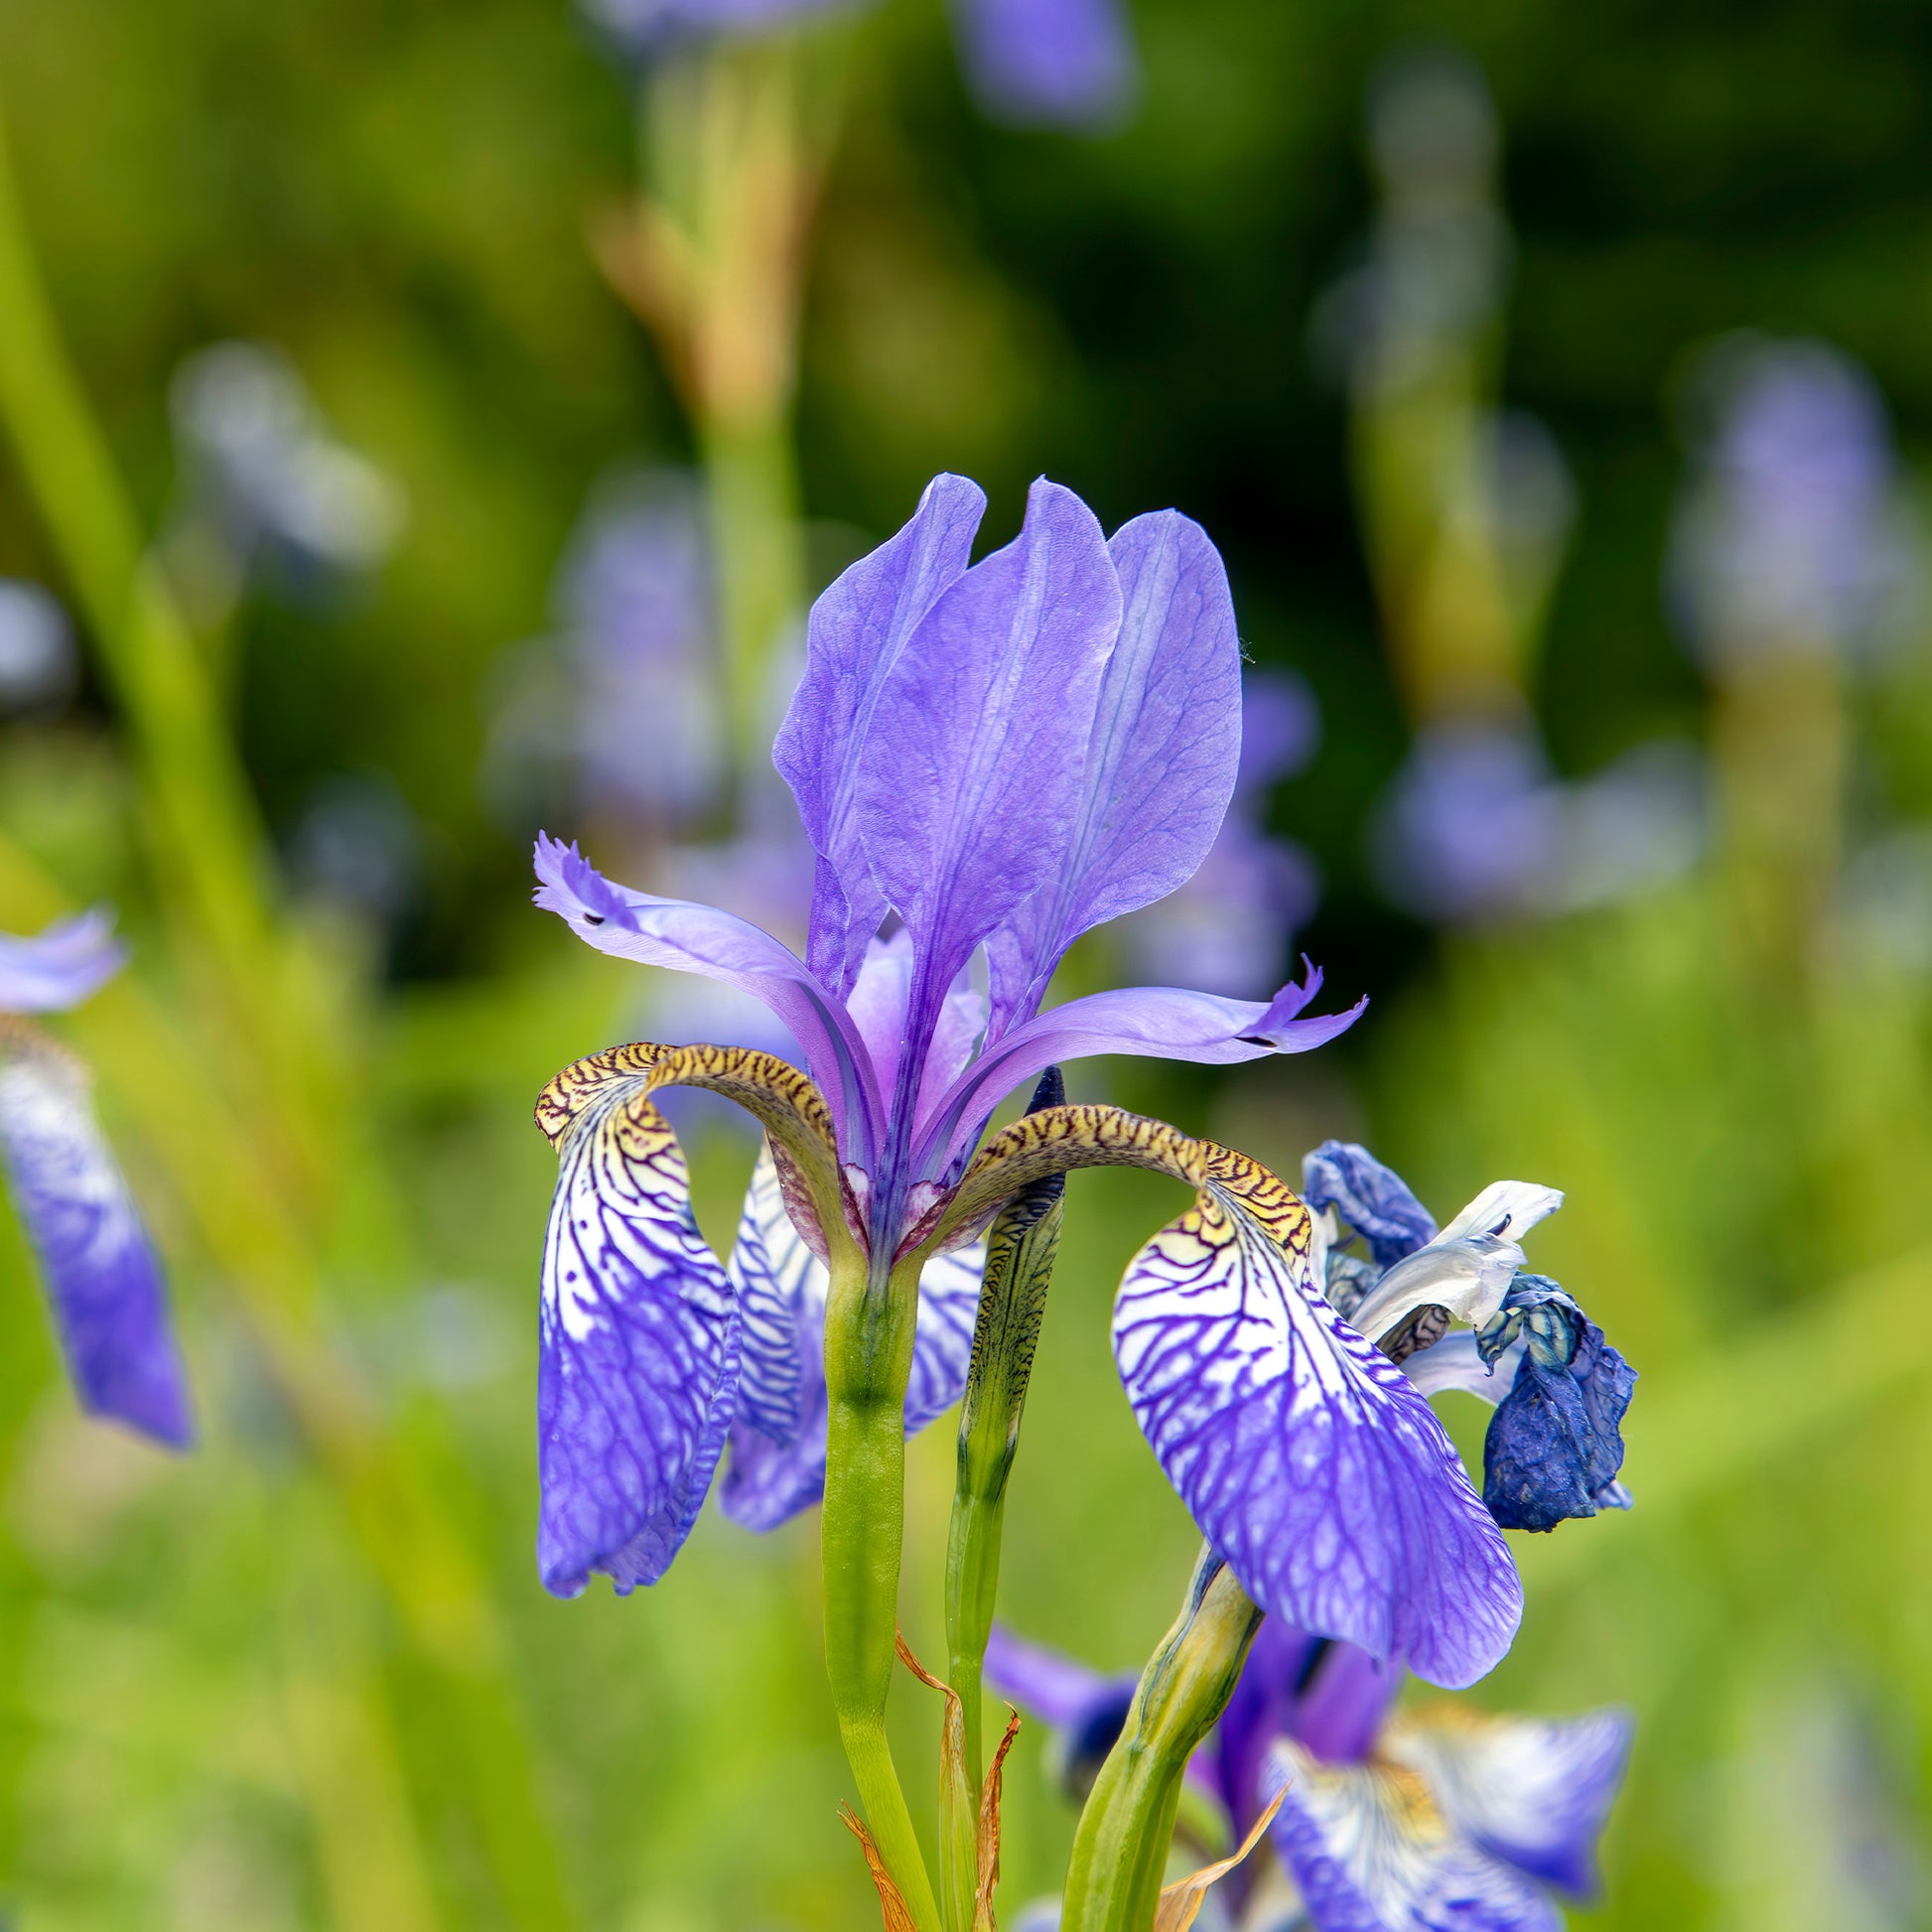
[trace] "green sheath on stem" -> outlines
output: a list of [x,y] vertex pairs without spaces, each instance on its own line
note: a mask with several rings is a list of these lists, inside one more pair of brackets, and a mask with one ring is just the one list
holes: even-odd
[[[958,1437],[956,1488],[949,1533],[945,1596],[950,1685],[962,1704],[967,1790],[976,1794],[982,1782],[982,1669],[996,1602],[1006,1490],[1017,1447],[1026,1395],[1063,1220],[1064,1175],[1049,1175],[1012,1197],[992,1225]],[[942,1883],[949,1932],[970,1932],[975,1910],[977,1848],[973,1807],[942,1823]],[[1063,1104],[1064,1086],[1058,1067],[1048,1067],[1035,1089],[1029,1111]]]
[[1061,1932],[1148,1932],[1154,1922],[1186,1764],[1228,1703],[1264,1613],[1249,1600],[1217,1553],[1203,1548],[1180,1614],[1143,1673],[1125,1727],[1103,1766],[1079,1821],[1064,1895]]
[[881,1279],[854,1250],[834,1257],[827,1311],[825,1364],[829,1410],[822,1538],[827,1667],[841,1735],[875,1845],[921,1932],[940,1932],[939,1911],[886,1738],[885,1710],[897,1663],[897,1589],[902,1538],[904,1467],[903,1410],[915,1324],[919,1261],[916,1257]]

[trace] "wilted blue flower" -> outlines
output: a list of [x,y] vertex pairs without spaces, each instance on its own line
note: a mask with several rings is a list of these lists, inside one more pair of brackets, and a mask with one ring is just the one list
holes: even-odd
[[[1057,962],[1080,933],[1174,890],[1210,848],[1235,784],[1240,733],[1239,647],[1221,560],[1198,527],[1171,511],[1135,518],[1108,541],[1077,496],[1041,481],[1016,542],[967,568],[984,497],[963,479],[939,478],[899,535],[852,567],[813,607],[806,673],[774,748],[818,859],[806,959],[730,913],[610,885],[572,848],[539,843],[539,899],[600,950],[720,980],[759,998],[795,1037],[812,1080],[768,1056],[714,1047],[612,1049],[559,1074],[538,1106],[563,1163],[546,1251],[540,1385],[541,1575],[566,1593],[602,1569],[623,1588],[660,1576],[694,1521],[728,1435],[737,1439],[730,1507],[751,1520],[773,1521],[816,1495],[822,1464],[821,1327],[830,1260],[898,1307],[923,1269],[905,1413],[914,1428],[958,1396],[966,1363],[977,1271],[956,1257],[1018,1186],[1075,1166],[1140,1165],[1189,1181],[1197,1205],[1145,1248],[1121,1285],[1113,1342],[1130,1403],[1172,1481],[1256,1601],[1304,1626],[1350,1638],[1448,1684],[1471,1681],[1506,1649],[1520,1611],[1520,1581],[1440,1425],[1394,1363],[1339,1320],[1317,1291],[1311,1218],[1288,1187],[1244,1157],[1109,1107],[1057,1107],[1027,1115],[974,1154],[999,1100],[1054,1062],[1111,1051],[1225,1063],[1321,1044],[1360,1012],[1304,1020],[1318,974],[1261,1004],[1161,987],[1102,992],[1039,1011]],[[764,1122],[768,1143],[728,1274],[707,1251],[692,1220],[681,1158],[648,1094],[678,1081],[724,1090]],[[968,973],[984,950],[985,992]]]
[[92,1115],[86,1069],[69,1053],[14,1016],[71,1008],[99,988],[124,962],[105,915],[97,912],[64,921],[29,939],[0,934],[0,1153],[11,1197],[42,1268],[70,1377],[85,1411],[121,1421],[169,1447],[187,1447],[193,1435],[185,1372],[168,1320],[160,1267],[129,1190]]
[[[1400,1177],[1357,1145],[1330,1141],[1305,1158],[1304,1192],[1311,1207],[1324,1214],[1318,1226],[1328,1298],[1356,1327],[1390,1347],[1414,1383],[1429,1395],[1454,1387],[1496,1404],[1485,1442],[1484,1501],[1502,1527],[1547,1531],[1561,1521],[1630,1504],[1617,1478],[1624,1455],[1619,1428],[1637,1377],[1574,1301],[1547,1278],[1524,1274],[1518,1238],[1562,1204],[1562,1193],[1524,1181],[1493,1182],[1442,1231]],[[1450,1320],[1466,1323],[1471,1332],[1449,1334]],[[1347,1252],[1358,1236],[1367,1256]]]
[[1867,653],[1895,638],[1920,605],[1924,573],[1921,538],[1905,504],[1882,401],[1866,374],[1838,350],[1813,342],[1735,342],[1724,345],[1707,365],[1704,400],[1710,421],[1695,476],[1676,516],[1669,584],[1679,618],[1705,660],[1720,672],[1762,657],[1801,652]]
[[[1229,1841],[1239,1844],[1286,1783],[1269,1839],[1298,1897],[1280,1899],[1281,1879],[1245,1865],[1223,1883],[1257,1909],[1242,1924],[1307,1925],[1314,1932],[1556,1932],[1562,1921],[1550,1893],[1588,1897],[1596,1891],[1595,1847],[1627,1764],[1631,1723],[1616,1710],[1557,1721],[1495,1717],[1444,1702],[1392,1716],[1404,1675],[1356,1646],[1313,1637],[1270,1617],[1261,1624],[1228,1707],[1188,1768],[1191,1783],[1210,1794],[1226,1816]],[[985,1661],[989,1683],[1023,1710],[1053,1726],[1052,1754],[1060,1768],[1097,1765],[1120,1735],[1135,1680],[1101,1677],[1075,1662],[997,1629]]]
[[1319,734],[1314,698],[1301,679],[1284,673],[1259,672],[1244,679],[1242,752],[1235,791],[1216,841],[1194,875],[1173,894],[1127,920],[1124,935],[1137,970],[1150,981],[1187,985],[1230,997],[1251,998],[1277,984],[1293,932],[1311,916],[1319,894],[1314,862],[1302,846],[1266,831],[1267,802],[1274,785],[1306,764]]
[[[1022,125],[1087,127],[1115,118],[1130,97],[1138,75],[1132,45],[1118,0],[955,0],[957,27],[966,74],[984,108],[996,118]],[[693,41],[766,31],[812,16],[852,10],[861,0],[584,0],[589,16],[632,53],[645,58]]]

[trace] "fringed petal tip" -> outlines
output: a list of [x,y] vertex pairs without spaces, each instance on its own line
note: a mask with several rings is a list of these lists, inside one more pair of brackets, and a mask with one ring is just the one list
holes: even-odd
[[1323,982],[1322,971],[1303,955],[1304,980],[1292,981],[1280,989],[1259,1020],[1240,1035],[1244,1041],[1286,1052],[1312,1050],[1348,1030],[1368,1007],[1367,995],[1345,1012],[1303,1019],[1298,1018],[1318,994]]
[[533,902],[541,908],[594,925],[610,922],[632,928],[636,922],[628,901],[583,855],[575,841],[566,844],[540,832],[534,846],[533,865],[539,884],[533,893]]

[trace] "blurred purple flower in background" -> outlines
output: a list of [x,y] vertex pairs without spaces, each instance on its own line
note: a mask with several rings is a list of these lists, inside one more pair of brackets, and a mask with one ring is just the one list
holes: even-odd
[[183,474],[183,502],[164,541],[173,575],[196,620],[206,625],[225,620],[251,570],[262,568],[279,587],[299,596],[329,594],[379,566],[402,533],[406,510],[400,489],[388,476],[330,434],[293,363],[276,348],[231,341],[199,351],[180,364],[169,395]]
[[[1627,1763],[1631,1725],[1621,1711],[1556,1721],[1497,1717],[1447,1701],[1392,1716],[1404,1675],[1348,1643],[1312,1637],[1271,1616],[1260,1627],[1227,1710],[1189,1766],[1189,1781],[1221,1810],[1230,1842],[1239,1844],[1279,1789],[1287,1788],[1269,1835],[1279,1864],[1242,1866],[1222,1882],[1243,1925],[1308,1926],[1314,1932],[1557,1932],[1561,1919],[1552,1892],[1587,1899],[1597,1887],[1595,1849]],[[998,1628],[985,1658],[988,1681],[1022,1710],[1053,1726],[1052,1760],[1062,1771],[1098,1765],[1122,1729],[1135,1679],[1106,1677]],[[1028,1923],[1056,1924],[1051,1911],[1035,1907]]]
[[[1139,70],[1119,0],[952,0],[965,72],[982,107],[993,117],[1020,126],[1093,128],[1116,120],[1131,100]],[[705,39],[769,31],[799,20],[855,9],[867,0],[583,0],[590,19],[635,58],[652,58]]]
[[1494,716],[1444,720],[1420,731],[1370,829],[1370,854],[1378,880],[1390,900],[1420,917],[1451,924],[1550,916],[1613,902],[1665,885],[1690,870],[1706,841],[1706,780],[1700,756],[1690,745],[1658,740],[1639,746],[1587,779],[1564,781],[1554,776],[1530,721]]
[[172,1449],[190,1446],[194,1433],[184,1367],[169,1322],[159,1262],[123,1176],[92,1114],[87,1070],[69,1052],[14,1016],[70,1009],[99,989],[125,962],[106,913],[96,911],[61,922],[28,939],[0,934],[0,1153],[9,1194],[40,1264],[70,1377],[83,1410],[117,1420]]
[[1739,339],[1722,344],[1708,356],[1692,393],[1699,426],[1693,479],[1678,508],[1667,572],[1671,607],[1702,661],[1719,674],[1766,656],[1831,650],[1849,659],[1867,658],[1900,638],[1922,612],[1925,574],[1922,537],[1906,504],[1882,399],[1863,369],[1822,342]]
[[1153,984],[1184,985],[1231,998],[1256,998],[1278,986],[1295,932],[1313,914],[1320,893],[1315,863],[1302,846],[1265,830],[1271,788],[1304,768],[1318,745],[1320,715],[1307,682],[1287,671],[1250,672],[1243,678],[1242,749],[1234,795],[1215,843],[1193,877],[1169,897],[1123,921],[1121,933],[1137,976]]

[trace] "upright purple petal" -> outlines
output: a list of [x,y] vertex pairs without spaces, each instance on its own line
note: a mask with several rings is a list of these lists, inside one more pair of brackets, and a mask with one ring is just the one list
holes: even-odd
[[1226,1559],[1250,1596],[1272,1615],[1317,1635],[1339,1637],[1450,1688],[1479,1679],[1506,1651],[1521,1614],[1522,1588],[1506,1546],[1437,1419],[1392,1361],[1342,1322],[1314,1290],[1308,1256],[1286,1248],[1230,1194],[1214,1193],[1159,1235],[1137,1256],[1122,1282],[1112,1325],[1116,1359],[1137,1422],[1201,1532]]
[[1334,1208],[1344,1222],[1364,1239],[1378,1268],[1387,1269],[1437,1236],[1437,1223],[1401,1177],[1358,1145],[1330,1140],[1304,1157],[1303,1196],[1313,1211]]
[[942,474],[928,484],[913,516],[893,538],[847,569],[817,600],[809,617],[806,670],[773,745],[773,762],[791,789],[817,860],[808,958],[820,980],[842,997],[849,992],[888,903],[861,842],[857,814],[861,775],[868,759],[882,755],[868,746],[881,689],[908,638],[942,592],[965,572],[985,503],[984,492],[964,478]]
[[658,1581],[690,1532],[712,1479],[734,1409],[740,1368],[740,1320],[729,1282],[696,1226],[682,1152],[659,1114],[620,1082],[588,1102],[564,1136],[544,1254],[538,1391],[540,1502],[537,1567],[545,1587],[564,1597],[581,1592],[593,1571],[607,1573],[620,1592]]
[[1197,524],[1172,510],[1137,517],[1118,531],[1107,546],[1119,579],[1123,614],[1092,717],[1080,800],[1066,825],[1043,824],[1040,835],[1059,839],[1057,869],[990,939],[994,1036],[1035,1011],[1060,957],[1083,931],[1167,897],[1195,873],[1214,841],[1233,795],[1242,740],[1240,645],[1224,568],[1214,546]]
[[1271,1841],[1304,1899],[1310,1923],[1320,1932],[1561,1932],[1562,1917],[1541,1887],[1452,1829],[1433,1802],[1397,1771],[1383,1764],[1328,1765],[1288,1739],[1272,1750],[1265,1779],[1269,1797],[1282,1790],[1284,1799],[1270,1829]]
[[1305,1051],[1349,1026],[1365,1007],[1365,1000],[1346,1013],[1302,1024],[1308,1031],[1286,1030],[1279,1038],[1259,1039],[1254,1033],[1271,1009],[1259,1004],[1173,988],[1130,988],[1085,996],[1051,1009],[1017,1028],[975,1059],[921,1120],[920,1172],[938,1172],[969,1153],[999,1101],[1052,1063],[1106,1053],[1169,1058],[1207,1064],[1232,1064],[1263,1057],[1274,1051]]
[[1448,1704],[1426,1709],[1392,1728],[1384,1746],[1389,1756],[1424,1776],[1448,1820],[1481,1849],[1539,1880],[1584,1899],[1597,1892],[1596,1846],[1627,1766],[1632,1726],[1628,1714],[1610,1709],[1568,1721],[1496,1717]]
[[881,1111],[869,1059],[843,1005],[786,946],[759,927],[714,907],[642,894],[607,881],[575,848],[543,836],[536,845],[537,904],[560,914],[580,937],[599,950],[646,964],[697,974],[747,992],[761,1001],[795,1038],[837,1124],[842,1152],[851,1144],[861,1149]]
[[113,916],[103,907],[54,923],[32,938],[0,934],[0,1013],[18,1014],[67,1010],[81,1003],[118,971],[125,962],[125,951],[112,936]]
[[977,97],[990,116],[1024,126],[1089,128],[1111,121],[1128,105],[1137,80],[1137,62],[1118,0],[956,0],[964,67]]
[[[1122,593],[1096,518],[1074,493],[1043,480],[1035,483],[1021,535],[942,591],[883,676],[858,776],[857,818],[875,880],[909,928],[919,965],[917,1001],[937,1001],[985,938],[1051,875],[1079,814],[1088,742],[1100,678],[1120,624]],[[915,1010],[907,1031],[919,1042],[931,1021]]]
[[168,1318],[161,1269],[130,1192],[91,1112],[85,1069],[53,1044],[0,1039],[0,1148],[11,1194],[45,1277],[66,1360],[81,1406],[90,1414],[113,1418],[172,1448],[187,1448],[195,1437],[185,1370]]

